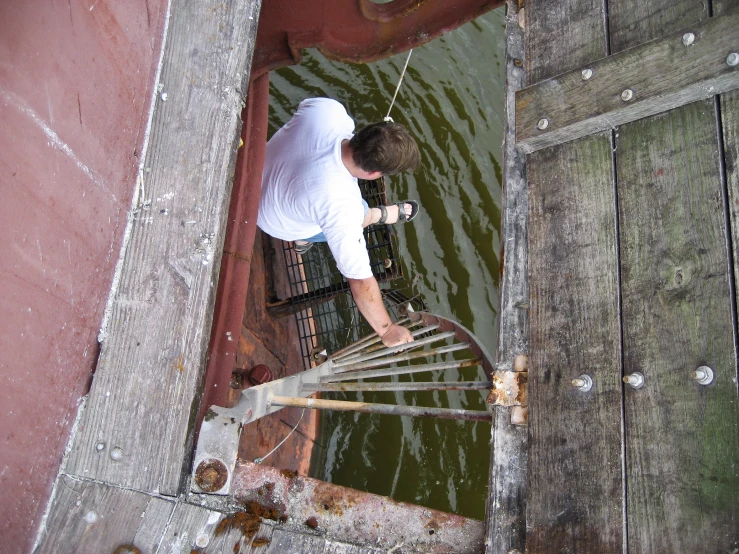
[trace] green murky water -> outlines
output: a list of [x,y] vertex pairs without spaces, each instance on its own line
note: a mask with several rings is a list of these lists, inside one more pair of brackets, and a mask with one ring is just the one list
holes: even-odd
[[[500,243],[501,153],[503,122],[504,44],[504,14],[500,8],[414,51],[391,116],[414,132],[421,148],[422,165],[413,176],[396,176],[389,179],[390,199],[418,198],[423,211],[412,224],[398,227],[408,296],[420,293],[431,311],[456,320],[473,331],[492,353],[496,347]],[[484,517],[488,475],[490,424],[415,418],[324,412],[321,443],[314,451],[313,476],[330,482],[480,519]],[[330,62],[314,51],[307,53],[303,65],[280,70],[271,74],[270,135],[290,118],[301,99],[320,95],[341,100],[359,126],[382,119],[386,113],[407,54],[364,66]],[[334,395],[336,399],[485,410],[482,392],[444,392],[356,394]],[[421,374],[414,379],[455,381],[484,378],[476,367],[432,376]]]

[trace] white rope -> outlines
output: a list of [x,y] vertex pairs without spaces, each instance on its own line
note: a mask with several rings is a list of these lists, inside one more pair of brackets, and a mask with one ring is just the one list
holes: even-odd
[[268,453],[265,456],[256,458],[252,461],[257,464],[260,464],[268,457],[284,444],[287,440],[297,428],[302,420],[303,416],[305,412],[305,408],[303,408],[301,415],[297,423],[283,440],[275,447]]
[[413,49],[410,49],[407,57],[397,85],[391,102],[386,116],[384,117],[384,121],[388,122],[394,122],[390,115],[393,106],[402,83]]

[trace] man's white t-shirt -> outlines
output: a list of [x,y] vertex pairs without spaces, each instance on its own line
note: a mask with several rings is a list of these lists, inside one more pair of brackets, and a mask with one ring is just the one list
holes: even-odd
[[360,279],[371,277],[372,273],[362,229],[364,208],[357,180],[349,172],[341,160],[341,144],[344,139],[351,139],[355,124],[340,103],[326,98],[302,100],[293,118],[268,141],[266,149],[261,198],[257,223],[260,228],[271,236],[288,241],[307,239],[323,231],[340,272],[347,278]]

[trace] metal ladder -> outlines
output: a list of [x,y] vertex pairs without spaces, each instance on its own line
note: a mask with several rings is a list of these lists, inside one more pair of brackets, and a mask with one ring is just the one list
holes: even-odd
[[[366,382],[365,379],[476,366],[481,366],[489,379],[493,378],[494,368],[491,356],[469,330],[454,321],[426,312],[408,312],[408,316],[395,323],[408,327],[415,341],[389,348],[383,345],[379,336],[374,333],[333,354],[324,362],[310,370],[244,390],[237,405],[233,408],[211,407],[206,414],[200,430],[194,465],[193,491],[215,494],[229,494],[232,474],[235,466],[242,426],[286,407],[296,407],[370,413],[493,422],[491,412],[483,411],[342,401],[308,398],[316,392],[361,391],[488,390],[493,387],[493,380],[462,382]],[[450,361],[437,361],[437,356],[455,352],[467,356]]]

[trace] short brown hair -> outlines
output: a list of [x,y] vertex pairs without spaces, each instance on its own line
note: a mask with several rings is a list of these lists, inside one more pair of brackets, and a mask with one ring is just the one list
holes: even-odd
[[349,143],[352,151],[353,161],[363,170],[369,172],[379,171],[384,175],[390,175],[406,171],[413,171],[418,167],[420,157],[418,147],[414,138],[404,126],[391,122],[379,122],[364,127],[352,137]]

